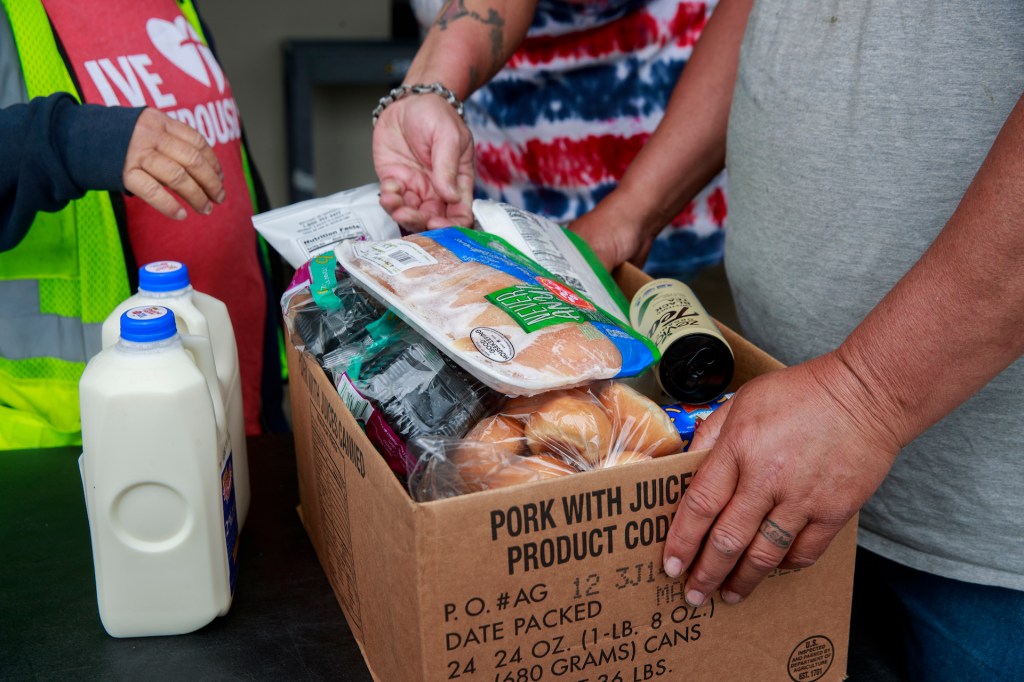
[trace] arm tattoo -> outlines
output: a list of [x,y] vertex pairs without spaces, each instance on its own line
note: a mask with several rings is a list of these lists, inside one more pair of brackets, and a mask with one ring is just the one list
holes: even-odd
[[[489,8],[486,18],[475,11],[467,9],[465,5],[465,0],[447,0],[439,14],[436,23],[439,31],[444,31],[456,20],[464,18],[472,19],[479,23],[490,27],[491,67],[491,73],[496,72],[503,63],[504,41],[503,33],[505,25],[505,19],[493,8]],[[471,68],[470,74],[471,88],[476,89],[481,83],[481,75]]]
[[769,519],[765,519],[758,532],[766,539],[774,545],[781,548],[788,548],[793,540],[792,534],[783,529],[777,524]]

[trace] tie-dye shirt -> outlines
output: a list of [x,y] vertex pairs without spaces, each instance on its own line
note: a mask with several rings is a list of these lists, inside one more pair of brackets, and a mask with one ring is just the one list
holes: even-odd
[[[673,88],[716,2],[680,2],[676,0],[592,0],[586,3],[563,0],[540,0],[528,36],[503,69],[466,102],[467,120],[476,140],[476,196],[504,201],[565,224],[591,210],[597,202],[615,188],[620,177],[661,120]],[[714,179],[658,236],[645,268],[651,274],[687,277],[703,267],[721,262],[726,214],[725,172]],[[433,8],[414,7],[421,19],[435,16],[440,3],[425,1]]]

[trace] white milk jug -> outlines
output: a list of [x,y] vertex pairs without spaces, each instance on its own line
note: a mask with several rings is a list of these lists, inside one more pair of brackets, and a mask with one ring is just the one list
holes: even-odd
[[209,338],[177,335],[173,312],[162,306],[133,307],[122,315],[120,341],[90,359],[79,383],[84,454],[80,463],[91,535],[100,618],[108,634],[117,637],[183,634],[200,628],[230,609],[236,573],[238,527],[230,441]]
[[105,349],[119,341],[121,315],[128,309],[139,306],[156,305],[167,307],[173,311],[178,329],[181,333],[208,337],[212,344],[218,379],[227,413],[227,421],[234,454],[234,466],[239,524],[244,527],[251,498],[239,364],[235,336],[226,306],[219,300],[192,288],[187,267],[178,261],[157,261],[140,267],[138,292],[118,306],[105,320],[102,329],[102,345]]

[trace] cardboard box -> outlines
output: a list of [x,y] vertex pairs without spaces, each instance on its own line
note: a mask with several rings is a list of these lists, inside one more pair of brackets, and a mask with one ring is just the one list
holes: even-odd
[[[291,394],[303,522],[373,677],[384,682],[463,680],[494,682],[647,682],[652,680],[804,682],[845,679],[856,529],[854,520],[839,534],[824,556],[810,569],[774,572],[746,602],[730,607],[716,596],[701,608],[690,608],[683,599],[681,581],[668,578],[661,570],[663,540],[680,495],[703,458],[698,452],[428,503],[415,503],[364,435],[313,358],[290,349]],[[736,386],[756,375],[780,367],[779,363],[729,330],[722,329],[737,355]],[[618,273],[621,286],[630,295],[647,277],[628,267]]]

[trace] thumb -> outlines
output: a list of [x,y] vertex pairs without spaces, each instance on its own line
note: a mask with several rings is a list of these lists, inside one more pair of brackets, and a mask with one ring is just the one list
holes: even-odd
[[433,144],[431,152],[431,181],[437,194],[447,203],[459,203],[461,196],[457,182],[458,167],[460,151],[457,144],[453,141],[442,138]]
[[689,450],[693,451],[711,448],[716,444],[721,432],[722,426],[726,420],[733,401],[729,400],[706,419],[701,421],[695,430],[694,436]]

